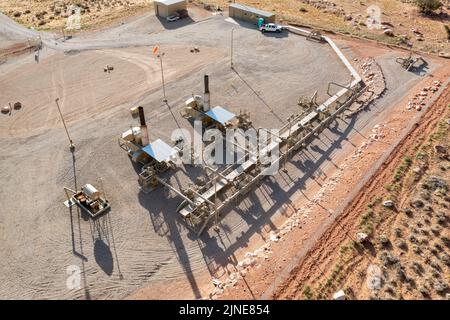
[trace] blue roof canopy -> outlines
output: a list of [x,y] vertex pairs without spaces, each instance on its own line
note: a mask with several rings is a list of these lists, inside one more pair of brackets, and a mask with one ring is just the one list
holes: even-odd
[[176,150],[161,140],[159,139],[144,147],[142,150],[150,156],[159,162],[162,162],[170,160],[177,152]]
[[223,108],[219,106],[213,108],[207,112],[206,113],[209,117],[221,124],[224,125],[236,117],[236,115]]

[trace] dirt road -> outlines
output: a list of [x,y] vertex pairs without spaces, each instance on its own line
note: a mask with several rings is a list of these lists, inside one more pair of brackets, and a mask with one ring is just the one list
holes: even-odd
[[[274,290],[271,297],[275,299],[295,299],[304,298],[303,290],[307,283],[311,283],[320,277],[324,276],[336,260],[340,249],[344,243],[348,242],[348,237],[356,234],[359,230],[358,221],[367,207],[385,188],[387,181],[391,180],[400,164],[406,156],[411,154],[411,150],[417,150],[417,146],[427,139],[435,129],[438,122],[447,111],[450,98],[450,88],[447,87],[437,101],[428,107],[427,111],[415,123],[413,129],[382,164],[362,190],[345,209],[342,215],[337,218],[308,252],[301,260],[298,266],[291,271],[287,280]],[[364,262],[369,265],[375,258],[374,256]],[[348,271],[350,275],[356,268],[356,264]],[[360,299],[364,297],[358,288],[355,294],[359,293]]]

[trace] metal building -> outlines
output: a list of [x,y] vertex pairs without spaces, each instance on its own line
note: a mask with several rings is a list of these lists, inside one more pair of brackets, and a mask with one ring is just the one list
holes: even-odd
[[154,8],[156,16],[158,16],[164,18],[175,14],[180,10],[187,10],[187,4],[186,0],[155,0],[154,3]]
[[256,24],[260,18],[264,19],[264,23],[274,23],[276,19],[276,15],[274,13],[268,12],[244,5],[234,3],[229,5],[229,16],[238,19],[250,22]]

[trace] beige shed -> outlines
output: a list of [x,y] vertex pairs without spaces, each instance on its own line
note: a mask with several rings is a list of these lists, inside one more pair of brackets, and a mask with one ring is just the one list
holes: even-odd
[[176,14],[178,10],[187,10],[187,4],[186,0],[160,0],[156,1],[156,0],[154,2],[154,8],[156,16],[158,16],[164,18]]
[[244,5],[235,3],[229,5],[229,16],[238,19],[257,24],[260,18],[263,18],[265,23],[274,23],[276,19],[276,15],[274,13],[268,12]]

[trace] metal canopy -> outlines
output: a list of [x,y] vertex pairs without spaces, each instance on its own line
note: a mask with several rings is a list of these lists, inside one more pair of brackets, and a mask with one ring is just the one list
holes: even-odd
[[161,140],[159,139],[144,147],[142,150],[151,157],[155,159],[156,161],[161,162],[167,161],[177,154],[177,151],[173,148]]
[[257,15],[261,17],[268,18],[275,16],[275,14],[274,13],[265,11],[255,8],[245,5],[236,3],[233,3],[228,6],[238,10],[249,12],[249,13]]
[[170,6],[174,4],[183,3],[187,2],[184,0],[158,0],[153,2],[167,6]]
[[209,116],[209,117],[221,124],[224,125],[236,117],[236,115],[223,108],[219,106],[217,106],[205,113]]

